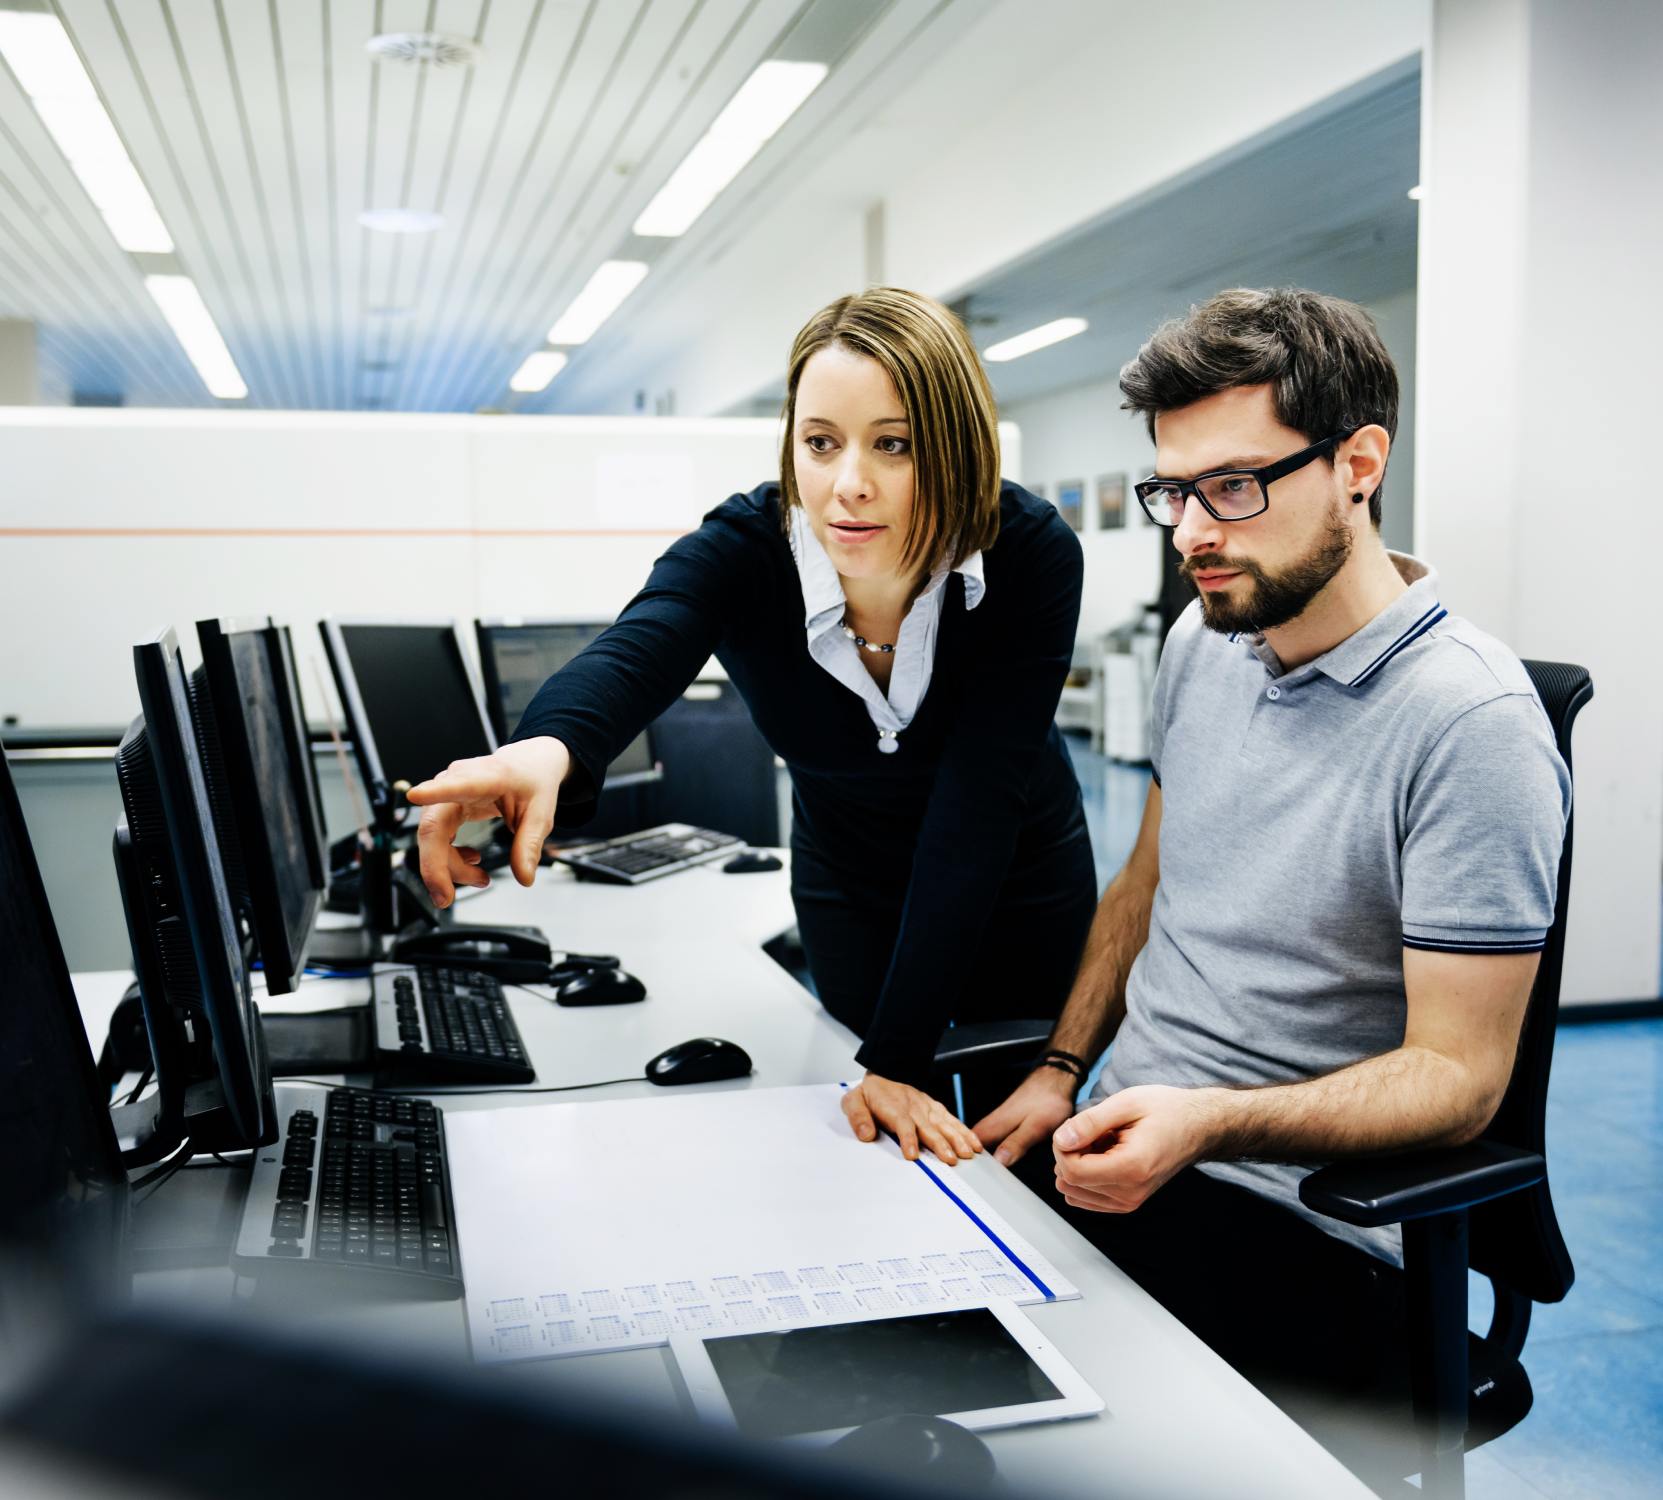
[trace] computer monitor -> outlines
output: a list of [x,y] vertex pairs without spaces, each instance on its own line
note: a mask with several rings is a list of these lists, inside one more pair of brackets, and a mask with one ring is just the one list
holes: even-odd
[[190,678],[191,709],[229,890],[238,913],[257,946],[269,994],[290,992],[303,972],[307,947],[325,896],[321,826],[308,769],[309,749],[292,662],[281,634],[268,618],[202,620],[196,625],[204,662]]
[[[560,619],[495,619],[475,621],[486,705],[498,742],[506,740],[543,684],[597,639],[613,622]],[[607,786],[619,786],[659,779],[661,773],[650,729],[637,736],[607,768]]]
[[106,1097],[100,1089],[89,1044],[7,760],[0,753],[0,1347],[14,1344],[25,1328],[51,1335],[53,1325],[117,1289],[127,1211],[126,1179]]
[[308,827],[315,831],[315,842],[308,839],[308,854],[314,861],[314,874],[321,888],[326,888],[330,872],[328,829],[318,765],[312,750],[311,738],[290,627],[286,624],[276,627],[275,642],[281,665],[278,681],[287,685],[292,694],[294,729],[300,749],[300,762],[303,768],[302,790],[309,802],[310,814],[306,821]]
[[243,945],[225,877],[191,718],[188,686],[177,640],[172,630],[133,649],[142,714],[124,734],[115,759],[123,810],[115,835],[116,867],[159,1085],[145,1151],[153,1160],[187,1141],[198,1151],[237,1149],[269,1143],[277,1137],[271,1081],[259,1016],[252,1000]]
[[378,786],[391,790],[399,781],[415,785],[443,771],[452,761],[490,754],[498,743],[481,705],[456,627],[450,622],[405,623],[325,620],[319,626],[364,779],[373,797]]

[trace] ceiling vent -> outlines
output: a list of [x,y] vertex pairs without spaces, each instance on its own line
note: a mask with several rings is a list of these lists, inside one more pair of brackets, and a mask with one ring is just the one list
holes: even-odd
[[367,50],[376,60],[410,64],[427,63],[438,69],[468,67],[477,61],[481,49],[466,37],[434,32],[394,32],[373,36],[367,44]]

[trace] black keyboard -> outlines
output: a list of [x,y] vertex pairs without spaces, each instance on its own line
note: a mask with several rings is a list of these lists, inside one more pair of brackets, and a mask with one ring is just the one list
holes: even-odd
[[531,1083],[536,1078],[498,978],[481,972],[435,965],[378,968],[372,979],[371,1009],[375,1028],[374,1067],[378,1080],[391,1084]]
[[681,824],[669,824],[594,844],[556,849],[556,859],[572,867],[579,877],[617,883],[636,884],[719,858],[744,845],[736,836]]
[[414,1297],[455,1298],[463,1292],[441,1112],[429,1101],[351,1089],[280,1083],[275,1088],[281,1136],[275,1145],[257,1150],[232,1262],[238,1272],[259,1277],[277,1276],[323,1290],[393,1291]]

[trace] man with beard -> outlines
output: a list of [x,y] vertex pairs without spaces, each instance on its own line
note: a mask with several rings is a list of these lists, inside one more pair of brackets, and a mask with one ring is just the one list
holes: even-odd
[[[1300,1415],[1311,1391],[1397,1391],[1402,1378],[1402,1271],[1398,1231],[1364,1231],[1308,1213],[1297,1199],[1301,1176],[1334,1156],[1464,1143],[1484,1129],[1504,1094],[1553,905],[1570,783],[1527,675],[1513,652],[1443,608],[1432,570],[1384,547],[1377,529],[1398,401],[1397,374],[1366,312],[1310,291],[1227,291],[1159,330],[1120,375],[1125,408],[1144,414],[1157,447],[1157,473],[1135,488],[1149,519],[1168,529],[1200,596],[1171,629],[1154,690],[1151,788],[1135,850],[1102,897],[1077,978],[1044,1062],[975,1130],[1105,1252],[1234,1365]],[[1075,1093],[1094,1058],[1113,1042],[1088,1106],[1076,1114]]]

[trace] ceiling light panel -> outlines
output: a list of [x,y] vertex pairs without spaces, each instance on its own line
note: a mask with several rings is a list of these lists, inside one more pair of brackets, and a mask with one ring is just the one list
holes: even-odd
[[444,225],[443,215],[433,211],[403,208],[366,209],[357,216],[360,226],[376,232],[394,234],[420,234],[433,232]]
[[685,233],[711,203],[806,100],[828,73],[825,64],[768,60],[757,67],[633,224],[633,233],[645,237],[674,237]]
[[1015,359],[1075,336],[1085,331],[1089,325],[1085,319],[1072,317],[1055,320],[990,346],[983,351],[984,359],[991,362],[1002,362]]
[[511,378],[509,383],[511,390],[522,393],[535,393],[543,391],[568,363],[568,356],[559,350],[542,350],[533,353],[526,359]]
[[68,35],[56,17],[47,13],[0,10],[0,52],[118,243],[127,252],[171,253],[174,243],[130,159]]
[[549,343],[571,345],[585,343],[623,302],[645,277],[649,269],[647,263],[636,261],[607,261],[597,268],[583,289],[549,330],[547,337]]
[[179,275],[150,275],[145,277],[145,284],[211,394],[221,399],[244,399],[249,392],[193,279]]

